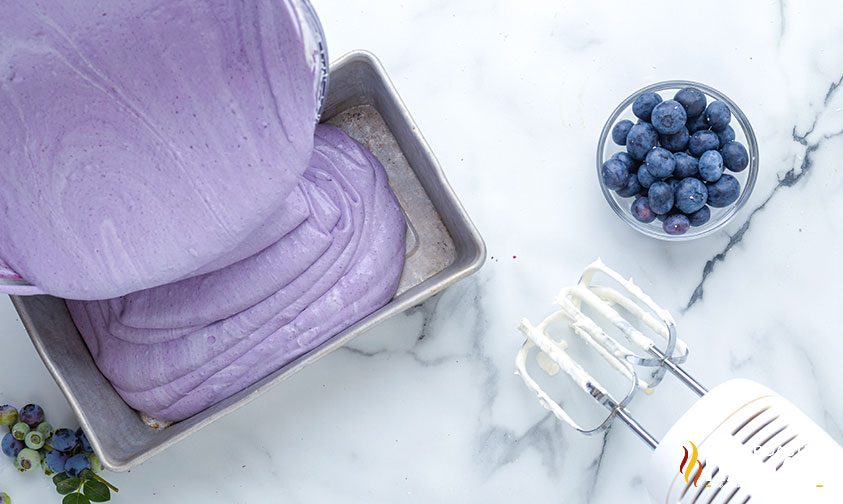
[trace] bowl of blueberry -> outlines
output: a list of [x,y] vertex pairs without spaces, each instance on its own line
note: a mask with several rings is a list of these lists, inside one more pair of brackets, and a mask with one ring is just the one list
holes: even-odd
[[756,181],[758,169],[758,147],[755,135],[747,118],[734,102],[720,92],[706,85],[688,81],[666,81],[647,86],[628,97],[612,113],[602,131],[598,145],[597,168],[600,185],[606,199],[617,215],[641,233],[656,238],[673,241],[688,240],[705,236],[726,225],[748,201]]

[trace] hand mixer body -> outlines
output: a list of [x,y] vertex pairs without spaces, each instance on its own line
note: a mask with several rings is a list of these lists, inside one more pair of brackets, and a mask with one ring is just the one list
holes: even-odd
[[745,503],[843,503],[843,487],[840,483],[840,472],[843,467],[843,449],[825,432],[790,402],[763,386],[748,380],[737,379],[728,381],[714,388],[693,405],[670,429],[653,453],[647,485],[654,502],[667,504],[682,503],[740,504]]
[[[826,433],[790,402],[759,384],[746,380],[730,380],[709,392],[680,366],[688,356],[688,346],[677,338],[672,317],[630,280],[625,279],[598,260],[587,268],[577,286],[564,289],[555,302],[557,310],[536,326],[523,319],[519,329],[527,338],[516,359],[516,371],[545,407],[558,418],[584,434],[593,434],[607,429],[615,418],[622,420],[646,443],[654,448],[647,486],[655,502],[669,504],[742,504],[843,503],[843,486],[836,480],[843,467],[843,449]],[[701,397],[673,426],[660,443],[635,420],[627,409],[637,389],[649,391],[659,384],[667,371]],[[596,426],[585,427],[560,403],[549,396],[533,378],[527,368],[528,357],[534,354],[542,371],[552,376],[562,371],[583,391],[609,411],[608,416]],[[552,337],[548,329],[560,323],[568,324],[571,336],[580,339],[630,382],[625,397],[617,399],[569,353],[567,340]],[[592,284],[597,274],[606,277],[620,289]],[[603,328],[585,313],[585,308],[595,313],[609,325]],[[639,374],[638,367],[647,368],[647,373]],[[609,333],[611,327],[623,341]]]

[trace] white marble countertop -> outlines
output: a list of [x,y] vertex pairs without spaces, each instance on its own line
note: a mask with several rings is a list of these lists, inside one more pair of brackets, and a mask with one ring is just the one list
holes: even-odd
[[[130,472],[111,477],[122,490],[113,502],[207,503],[306,502],[494,502],[647,503],[643,479],[649,449],[620,424],[601,437],[583,438],[549,417],[513,374],[513,358],[522,340],[515,328],[522,315],[537,319],[546,312],[557,289],[576,280],[581,269],[597,256],[638,282],[675,315],[680,333],[693,347],[687,368],[708,386],[738,375],[759,380],[791,399],[839,441],[843,441],[843,398],[840,393],[843,340],[836,318],[843,308],[843,202],[843,54],[840,50],[843,12],[832,2],[711,2],[698,6],[664,0],[659,2],[383,1],[315,0],[334,56],[363,47],[379,56],[488,244],[489,261],[477,275],[357,340],[251,404]],[[668,244],[642,237],[622,223],[603,202],[594,173],[594,147],[605,118],[623,97],[647,83],[676,78],[703,81],[723,91],[740,105],[754,125],[760,145],[761,172],[750,205],[724,231],[692,243]],[[33,349],[7,297],[0,300],[0,403],[41,402],[54,424],[75,424],[70,409]],[[632,409],[658,438],[692,401],[691,394],[669,384]],[[18,504],[60,502],[46,477],[19,474],[6,462],[0,463],[0,485]]]

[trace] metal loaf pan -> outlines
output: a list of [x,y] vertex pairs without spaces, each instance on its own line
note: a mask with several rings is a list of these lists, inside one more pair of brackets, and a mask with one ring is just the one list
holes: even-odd
[[63,300],[47,296],[13,297],[13,302],[39,354],[68,400],[105,467],[114,471],[126,471],[221,417],[234,411],[373,326],[420,303],[480,268],[485,260],[485,247],[481,237],[453,192],[435,158],[377,59],[368,52],[354,52],[343,57],[332,66],[330,87],[323,114],[324,121],[338,126],[371,149],[386,168],[392,186],[408,219],[406,264],[396,297],[384,307],[352,326],[324,344],[235,395],[183,421],[157,429],[149,427],[140,414],[126,404],[99,371],[72,322]]

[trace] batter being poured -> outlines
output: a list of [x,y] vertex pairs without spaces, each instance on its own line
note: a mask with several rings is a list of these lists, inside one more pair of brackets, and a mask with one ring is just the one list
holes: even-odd
[[0,276],[0,290],[20,294],[47,293],[63,297],[98,367],[130,406],[159,420],[180,421],[245,388],[312,349],[388,302],[396,291],[404,260],[404,219],[381,164],[364,147],[333,126],[315,126],[321,81],[318,35],[295,0],[210,1],[200,2],[149,0],[106,2],[82,0],[69,7],[57,0],[34,3],[13,0],[0,5]]

